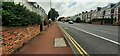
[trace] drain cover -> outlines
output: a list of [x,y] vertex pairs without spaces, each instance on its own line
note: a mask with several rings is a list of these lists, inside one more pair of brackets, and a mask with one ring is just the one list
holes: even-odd
[[54,47],[63,47],[67,46],[64,39],[62,38],[55,38]]

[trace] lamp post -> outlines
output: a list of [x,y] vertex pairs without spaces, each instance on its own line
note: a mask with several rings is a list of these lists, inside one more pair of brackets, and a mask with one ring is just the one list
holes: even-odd
[[[51,21],[52,15],[51,17],[51,12],[50,12],[50,16],[49,21],[51,25]],[[51,0],[50,1],[50,9],[51,11]]]
[[50,10],[51,8],[51,0],[50,1]]

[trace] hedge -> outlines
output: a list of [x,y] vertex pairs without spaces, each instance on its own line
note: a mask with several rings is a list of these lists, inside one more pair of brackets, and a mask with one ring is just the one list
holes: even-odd
[[96,18],[92,19],[92,22],[96,22],[103,21],[113,21],[115,19],[109,18]]
[[2,25],[5,26],[25,26],[32,25],[41,24],[41,16],[39,15],[34,12],[32,12],[27,9],[25,9],[27,8],[22,5],[21,6],[19,2],[19,4],[15,4],[14,2],[3,2],[2,5],[3,10],[2,11]]

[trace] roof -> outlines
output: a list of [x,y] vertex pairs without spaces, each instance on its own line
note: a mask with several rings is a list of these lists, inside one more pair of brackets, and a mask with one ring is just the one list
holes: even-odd
[[115,8],[119,8],[120,6],[120,2],[119,2],[114,6],[113,5],[112,9]]
[[37,2],[26,2],[32,5],[36,8],[37,8],[34,4]]

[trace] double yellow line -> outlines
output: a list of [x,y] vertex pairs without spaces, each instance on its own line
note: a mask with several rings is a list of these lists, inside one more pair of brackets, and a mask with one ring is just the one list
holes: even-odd
[[80,55],[81,54],[83,56],[89,56],[85,50],[73,39],[74,38],[70,36],[63,28],[59,25],[64,34],[65,34],[70,41],[75,47],[78,51]]

